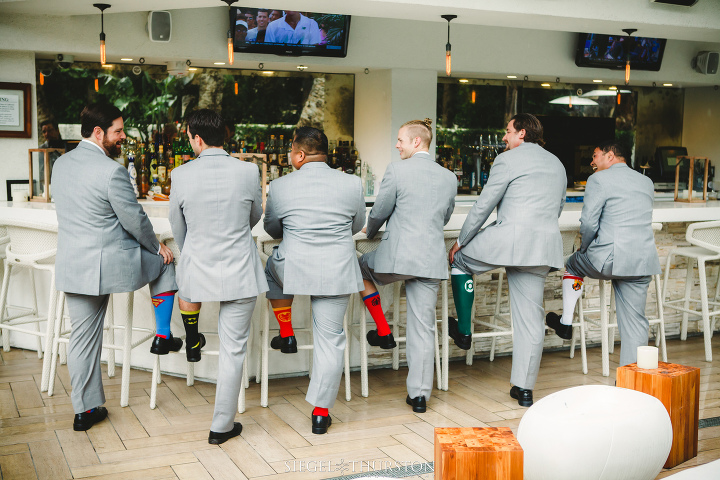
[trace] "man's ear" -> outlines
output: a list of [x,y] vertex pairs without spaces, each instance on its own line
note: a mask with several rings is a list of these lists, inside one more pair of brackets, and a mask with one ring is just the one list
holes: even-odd
[[519,138],[524,139],[525,135],[526,135],[526,131],[525,129],[521,129],[518,133],[519,134]]

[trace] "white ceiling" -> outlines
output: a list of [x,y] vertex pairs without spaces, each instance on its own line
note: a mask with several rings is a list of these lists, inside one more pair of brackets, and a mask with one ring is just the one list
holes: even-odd
[[[680,7],[654,4],[647,0],[391,0],[356,0],[341,2],[334,0],[281,0],[269,2],[253,0],[240,0],[234,6],[283,8],[307,11],[340,13],[363,16],[442,22],[440,14],[458,14],[454,23],[575,32],[619,33],[624,28],[637,27],[639,36],[655,36],[672,39],[716,43],[720,42],[720,0],[700,0],[694,7]],[[100,11],[92,6],[93,0],[0,0],[0,12],[40,15],[97,15]],[[157,10],[172,10],[190,8],[223,8],[225,4],[220,0],[106,0],[112,5],[105,14]]]

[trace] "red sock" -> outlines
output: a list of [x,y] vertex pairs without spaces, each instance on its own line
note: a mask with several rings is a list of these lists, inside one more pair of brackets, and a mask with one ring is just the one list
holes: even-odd
[[376,324],[379,336],[385,336],[390,334],[391,332],[390,328],[385,318],[381,305],[379,294],[380,293],[376,292],[363,298],[363,301],[373,319]]
[[277,320],[280,327],[280,336],[284,338],[295,335],[292,327],[291,318],[291,307],[282,307],[280,308],[273,308],[273,312],[275,315]]
[[329,410],[326,408],[315,407],[312,414],[314,415],[325,416],[323,417],[329,416]]

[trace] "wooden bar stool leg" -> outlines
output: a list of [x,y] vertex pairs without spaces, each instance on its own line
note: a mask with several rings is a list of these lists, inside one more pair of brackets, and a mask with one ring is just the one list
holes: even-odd
[[[694,259],[689,257],[688,256],[687,263],[687,270],[685,290],[684,303],[684,308],[687,309],[689,308],[692,285],[693,285],[693,269]],[[688,318],[689,314],[687,312],[683,312],[682,316],[681,331],[681,335],[680,337],[681,341],[685,341],[687,338],[687,330]]]
[[[107,343],[111,345],[115,345],[115,339],[114,330],[115,325],[114,320],[114,308],[113,295],[110,295],[108,303],[105,322],[106,322],[106,333]],[[116,358],[115,353],[115,349],[106,349],[107,361],[107,372],[109,377],[111,378],[115,376],[115,362]]]
[[[50,291],[48,305],[48,317],[46,329],[46,354],[43,360],[41,383],[41,391],[48,391],[49,396],[53,394],[49,391],[51,376],[53,373],[57,359],[57,346],[56,344],[60,334],[62,323],[62,310],[59,317],[55,311],[58,306],[58,293],[55,287],[55,277],[54,270],[51,270],[51,278]],[[50,355],[51,351],[56,353]]]
[[[396,339],[399,337],[400,311],[401,282],[395,282],[393,292],[393,334]],[[399,352],[400,346],[398,341],[397,346],[392,349],[392,366],[393,370],[399,370]]]
[[123,408],[129,405],[129,395],[130,379],[131,363],[133,315],[134,301],[134,291],[127,294],[126,314],[125,323],[122,375],[121,384],[121,397],[120,404]]
[[160,365],[160,355],[155,355],[154,365],[153,369],[151,386],[150,405],[151,410],[156,408],[157,391],[157,387],[161,380]]
[[351,294],[348,307],[346,310],[343,321],[343,328],[346,339],[346,345],[344,351],[344,365],[345,387],[345,395],[346,401],[351,401],[350,360],[349,356],[350,352],[351,335],[348,323],[348,319],[354,303],[354,295]]
[[442,382],[441,390],[448,391],[449,357],[449,327],[448,323],[449,309],[448,280],[443,280],[441,283],[443,301],[442,302],[442,372],[441,376]]
[[698,271],[700,287],[700,297],[702,313],[703,330],[705,349],[705,357],[707,362],[712,362],[712,351],[711,340],[713,332],[710,326],[709,307],[707,293],[707,281],[706,277],[705,264],[704,260],[700,259],[698,261]]
[[271,308],[267,306],[263,321],[262,337],[261,380],[261,407],[268,407],[268,375],[269,335],[269,317]]
[[361,366],[360,364],[361,384],[361,395],[364,397],[368,397],[369,393],[368,362],[368,346],[366,338],[367,333],[366,312],[365,306],[361,304],[360,324],[359,325],[360,333],[359,337],[360,347],[360,358]]
[[662,361],[667,363],[667,352],[664,322],[664,313],[662,291],[660,284],[660,275],[654,275],[654,279],[656,292],[657,310],[659,322],[658,329],[660,343],[660,347],[662,354]]
[[587,357],[586,344],[586,326],[584,316],[584,299],[582,295],[578,302],[578,314],[580,335],[581,349],[581,358],[583,373],[586,374],[588,373]]
[[[2,317],[7,316],[7,301],[10,277],[12,266],[6,259],[5,263],[2,287],[2,291],[0,294],[0,316],[0,324],[5,321]],[[3,352],[10,352],[9,332],[8,330],[2,329]],[[46,339],[46,351],[49,351],[48,347],[49,343],[48,339]]]
[[[60,334],[62,330],[63,320],[62,315],[55,315],[53,320],[48,322],[54,325],[52,346],[51,353],[45,357],[49,364],[48,383],[47,392],[48,396],[52,397],[54,393],[54,386],[56,375],[57,362]],[[59,310],[62,302],[57,302],[57,304],[50,304],[48,312],[48,315],[52,315],[50,309]]]
[[610,302],[609,313],[608,336],[608,342],[609,354],[614,354],[615,338],[615,327],[611,325],[616,324],[616,319],[615,292],[611,282],[610,283]]
[[[499,273],[499,275],[496,292],[496,296],[495,313],[493,317],[493,325],[497,325],[500,313],[501,307],[502,287],[504,276],[504,272],[502,269]],[[493,336],[491,342],[490,357],[490,361],[494,361],[497,338],[496,336]]]
[[[36,290],[34,270],[29,268],[30,286],[30,293],[33,300],[33,313],[38,316],[37,294]],[[39,360],[43,358],[42,344],[42,340],[39,334],[36,338],[37,352]],[[35,328],[37,332],[40,332],[39,322],[35,323]],[[50,310],[52,307],[52,305],[48,305],[48,322],[50,315]]]
[[[474,342],[473,336],[475,328],[476,309],[475,288],[475,278],[473,275],[473,301],[471,305],[470,320],[470,328],[471,344],[470,348],[466,353],[466,365],[472,365],[473,361],[475,347]],[[491,354],[492,357],[492,351]]]
[[606,302],[606,282],[600,279],[600,297],[601,343],[601,351],[602,373],[603,376],[609,376],[609,359],[608,336],[608,306]]
[[[255,379],[256,383],[261,383],[262,361],[262,355],[263,349],[262,342],[258,351],[258,356],[256,364],[256,370]],[[265,316],[268,314],[268,301],[264,293],[258,297],[260,302],[261,302],[260,319],[261,324],[263,324]],[[261,327],[259,334],[261,343],[262,341],[262,334],[263,330]]]

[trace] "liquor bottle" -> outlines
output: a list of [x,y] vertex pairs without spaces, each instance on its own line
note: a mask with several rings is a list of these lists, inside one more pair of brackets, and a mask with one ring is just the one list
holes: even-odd
[[176,168],[182,165],[182,152],[181,147],[182,143],[181,140],[177,139],[173,142],[174,164],[175,169]]
[[461,155],[460,148],[458,148],[456,153],[453,158],[453,171],[457,178],[457,187],[459,192],[463,188],[462,181],[463,174],[462,163],[462,159]]
[[147,166],[147,162],[146,155],[144,149],[144,144],[140,143],[139,148],[140,170],[139,177],[139,190],[140,198],[145,198],[149,190],[149,180],[150,174]]
[[277,150],[277,146],[276,142],[275,135],[271,135],[269,143],[267,147],[266,152],[268,156],[268,162],[270,166],[270,170],[269,175],[270,181],[271,181],[279,177],[279,173],[278,154]]
[[158,179],[160,185],[164,184],[167,178],[167,158],[164,153],[164,148],[163,143],[159,144],[158,159],[157,169]]
[[167,177],[165,181],[161,183],[161,193],[169,196],[171,192],[171,172],[170,172]]
[[354,160],[354,174],[360,177],[362,176],[362,162],[360,158],[358,150],[355,146],[353,141],[351,144],[351,159]]
[[137,183],[137,171],[135,167],[135,152],[132,150],[130,150],[127,157],[128,161],[128,167],[127,167],[130,180],[134,193],[137,199],[139,196],[139,191]]
[[192,147],[190,144],[189,140],[186,138],[183,142],[181,149],[182,157],[182,163],[184,164],[190,162],[192,158],[193,153]]
[[277,152],[278,160],[279,174],[282,175],[282,171],[287,167],[287,157],[285,149],[284,135],[280,135],[279,140],[277,146]]
[[157,158],[155,148],[155,144],[151,142],[149,145],[149,149],[148,160],[150,176],[150,183],[152,184],[158,175],[157,170]]

